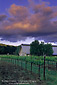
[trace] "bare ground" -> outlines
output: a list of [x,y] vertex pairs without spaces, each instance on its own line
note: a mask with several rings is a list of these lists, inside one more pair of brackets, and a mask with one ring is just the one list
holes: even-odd
[[37,75],[34,75],[29,72],[26,71],[19,66],[14,65],[10,63],[2,62],[0,60],[0,85],[21,85],[22,82],[22,85],[46,85],[46,83],[45,82],[38,79]]

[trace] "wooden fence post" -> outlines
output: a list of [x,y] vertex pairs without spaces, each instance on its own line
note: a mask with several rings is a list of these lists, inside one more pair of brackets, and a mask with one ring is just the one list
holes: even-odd
[[25,57],[25,70],[27,70],[27,62]]
[[45,81],[45,59],[46,55],[44,55],[44,70],[43,75]]
[[31,75],[32,73],[32,55],[31,57]]
[[13,65],[14,63],[14,57],[13,59]]
[[12,57],[11,59],[11,64],[12,62]]
[[27,60],[25,63],[25,70],[27,70]]
[[57,69],[57,61],[56,63],[56,71]]
[[19,64],[19,58],[18,60],[18,66]]
[[16,64],[16,58],[15,60],[15,66]]
[[14,57],[13,59],[13,65],[14,63]]
[[38,76],[39,74],[39,80],[40,78],[40,64],[37,66],[39,66],[38,73],[39,71]]
[[22,68],[22,59],[21,61],[21,70]]
[[17,64],[17,58],[16,60],[16,66]]
[[49,61],[47,61],[48,63],[48,70],[49,68]]
[[17,66],[18,64],[18,58],[17,60]]
[[32,72],[32,61],[31,63],[31,74]]

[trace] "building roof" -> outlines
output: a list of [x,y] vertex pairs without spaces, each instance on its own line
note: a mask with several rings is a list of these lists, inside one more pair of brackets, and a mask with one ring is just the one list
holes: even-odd
[[[30,44],[22,44],[20,45],[26,46],[30,46]],[[52,45],[53,47],[57,47],[57,45]]]
[[57,45],[52,45],[52,47],[57,47]]
[[21,46],[30,46],[30,44],[21,44]]

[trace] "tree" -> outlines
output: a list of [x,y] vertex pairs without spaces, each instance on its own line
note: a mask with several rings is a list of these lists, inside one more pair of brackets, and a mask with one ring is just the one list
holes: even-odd
[[17,48],[15,52],[15,55],[19,55],[20,49],[21,49],[21,45],[19,46],[17,46]]
[[30,44],[30,54],[33,55],[39,55],[40,54],[39,47],[39,42],[36,40]]
[[3,44],[0,44],[0,54],[8,54],[6,53],[13,54],[14,53],[17,47],[16,46],[12,46]]
[[53,53],[52,45],[50,44],[44,44],[42,41],[40,45],[39,42],[36,40],[30,44],[30,54],[32,55],[43,56],[45,53],[47,56],[51,56]]
[[44,56],[42,55],[44,55],[44,50],[45,50],[44,46],[44,42],[41,42],[41,44],[39,44],[40,55]]
[[45,44],[44,47],[45,48],[44,52],[47,56],[51,56],[53,53],[52,45],[50,44]]

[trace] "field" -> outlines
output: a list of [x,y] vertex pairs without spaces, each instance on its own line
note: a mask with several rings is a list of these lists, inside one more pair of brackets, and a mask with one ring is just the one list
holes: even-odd
[[[33,80],[37,80],[39,84],[40,81],[41,81],[41,84],[39,85],[57,85],[57,57],[55,56],[49,56],[51,57],[46,56],[45,59],[45,64],[44,61],[44,56],[24,56],[20,57],[22,56],[7,55],[0,55],[0,60],[1,62],[5,62],[6,63],[7,61],[8,65],[10,63],[12,65],[19,66],[21,70],[24,70],[24,75],[27,71],[27,73],[30,73],[30,79],[31,77],[32,79],[34,77],[36,79]],[[38,85],[38,84],[34,84],[34,85]],[[28,74],[27,75],[28,77]]]
[[[26,83],[28,83],[28,85],[33,85],[32,82],[29,82],[30,80],[33,81],[33,80],[36,81],[36,79],[29,72],[26,72],[23,69],[22,70],[20,66],[17,66],[6,62],[0,62],[0,85],[18,85],[17,83],[21,83],[23,81],[23,83],[25,83],[24,85],[25,85]],[[38,84],[41,84],[42,82],[38,81]],[[29,83],[31,83],[29,84]],[[27,81],[27,82],[26,81]],[[25,82],[26,82],[26,83]],[[20,84],[19,85],[20,85]],[[36,85],[36,84],[35,85]]]

